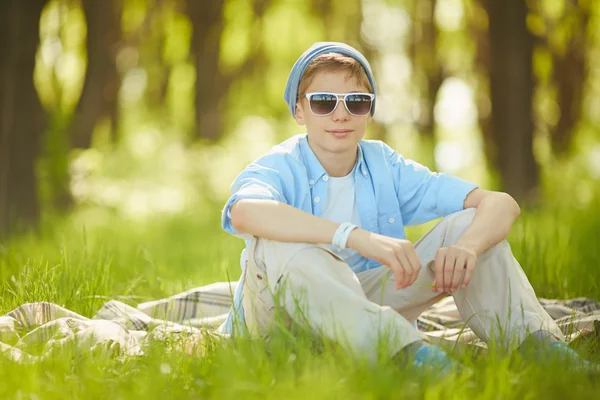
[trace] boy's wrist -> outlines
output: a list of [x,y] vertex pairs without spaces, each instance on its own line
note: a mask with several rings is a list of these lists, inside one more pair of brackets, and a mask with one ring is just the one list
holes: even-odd
[[368,233],[368,232],[360,228],[355,228],[350,234],[348,238],[346,247],[355,250],[358,245],[363,239],[364,235]]
[[463,242],[460,240],[454,245],[459,246],[465,248],[475,253],[477,257],[481,256],[481,255],[485,250],[485,245],[480,243],[477,243],[473,241],[467,242]]

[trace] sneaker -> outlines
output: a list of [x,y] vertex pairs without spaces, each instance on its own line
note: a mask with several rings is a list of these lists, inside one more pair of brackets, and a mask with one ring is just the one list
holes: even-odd
[[420,378],[433,377],[439,379],[443,378],[452,373],[461,372],[461,365],[441,348],[432,344],[424,343],[413,353],[409,354],[402,352],[394,358],[403,366],[409,366],[420,372]]
[[600,364],[594,363],[584,359],[581,355],[562,341],[555,341],[549,345],[549,353],[550,357],[555,357],[562,361],[566,366],[579,372],[586,373],[591,376],[596,377],[600,377]]

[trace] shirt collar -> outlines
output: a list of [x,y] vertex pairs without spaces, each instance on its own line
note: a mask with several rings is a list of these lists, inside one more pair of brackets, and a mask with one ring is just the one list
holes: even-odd
[[[305,133],[300,142],[300,147],[305,166],[307,169],[311,185],[315,183],[324,176],[326,172],[314,153],[308,142],[308,137]],[[364,165],[363,151],[359,141],[358,149],[357,162],[354,169],[361,172],[364,176],[366,170]]]

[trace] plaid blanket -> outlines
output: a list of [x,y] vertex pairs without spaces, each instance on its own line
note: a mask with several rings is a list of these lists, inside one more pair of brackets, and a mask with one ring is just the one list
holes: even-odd
[[[0,355],[18,363],[34,363],[68,347],[80,352],[108,352],[118,357],[142,356],[146,346],[153,341],[171,339],[181,351],[196,355],[202,355],[204,346],[210,339],[223,340],[228,338],[217,332],[216,328],[223,323],[232,303],[231,293],[235,292],[235,283],[220,282],[198,288],[163,299],[139,304],[135,307],[113,300],[106,302],[91,319],[54,304],[43,302],[25,304],[0,317]],[[466,351],[485,349],[485,344],[478,339],[461,318],[451,297],[447,297],[425,311],[417,321],[418,329],[428,335],[433,342],[452,344],[455,350]],[[583,338],[600,341],[600,303],[591,299],[552,300],[540,298],[540,303],[557,322],[570,343]]]

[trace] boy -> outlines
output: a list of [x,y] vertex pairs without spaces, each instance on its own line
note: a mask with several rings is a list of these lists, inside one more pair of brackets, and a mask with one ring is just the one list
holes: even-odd
[[[375,111],[376,87],[369,63],[359,51],[343,43],[319,42],[311,47],[295,62],[287,82],[284,97],[297,124],[306,126],[307,134],[294,136],[280,144],[248,166],[235,180],[231,188],[232,195],[223,210],[222,222],[224,230],[247,240],[242,257],[242,276],[235,295],[234,307],[221,331],[241,333],[246,328],[250,335],[265,337],[271,328],[276,298],[290,318],[341,344],[349,351],[372,360],[377,357],[378,346],[384,344],[391,357],[410,356],[417,365],[434,363],[439,370],[449,370],[453,363],[439,347],[428,344],[427,338],[412,325],[421,313],[444,296],[452,295],[463,318],[477,335],[486,342],[493,339],[513,350],[530,338],[561,345],[564,353],[570,352],[559,328],[538,302],[535,293],[505,240],[520,211],[518,204],[507,194],[483,190],[474,184],[448,174],[433,173],[420,164],[405,159],[383,142],[363,140],[364,133]],[[424,223],[442,216],[442,221],[414,245],[405,239],[404,226]]]

